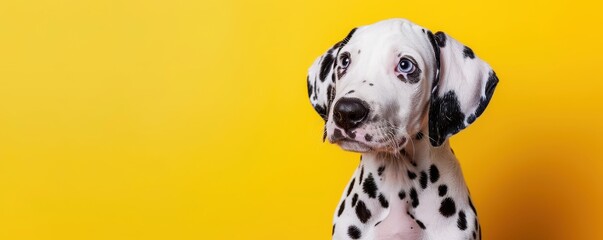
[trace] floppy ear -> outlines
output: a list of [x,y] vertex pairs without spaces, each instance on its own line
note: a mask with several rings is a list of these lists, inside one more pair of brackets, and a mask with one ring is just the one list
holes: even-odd
[[345,39],[337,43],[321,56],[316,59],[310,68],[308,73],[307,80],[308,96],[316,112],[322,117],[325,122],[327,121],[330,107],[335,95],[335,82],[336,78],[334,68],[336,64],[336,57],[339,50],[349,41],[356,30],[354,27]]
[[475,119],[481,115],[487,106],[492,96],[499,79],[488,64],[477,57],[470,48],[464,45],[442,32],[437,32],[433,40],[435,53],[437,59],[439,54],[439,78],[437,74],[433,84],[429,115],[429,135],[432,146],[439,146],[449,137],[457,133],[475,121]]

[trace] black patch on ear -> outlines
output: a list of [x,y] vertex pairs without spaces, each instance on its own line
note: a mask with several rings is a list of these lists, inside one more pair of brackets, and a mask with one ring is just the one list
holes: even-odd
[[464,45],[463,54],[464,58],[467,58],[474,59],[475,57],[474,53],[469,47],[465,46]]
[[482,97],[478,106],[475,112],[475,118],[479,117],[482,114],[489,103],[493,95],[495,89],[499,80],[498,79],[495,72],[490,70],[488,80],[486,84],[485,91],[485,98]]
[[342,47],[346,45],[350,40],[357,29],[358,28],[353,28],[344,39],[343,39],[340,47]]
[[440,31],[435,33],[435,37],[437,44],[440,48],[442,48],[446,46],[446,34],[443,32]]
[[437,93],[432,95],[429,114],[429,131],[430,141],[433,146],[440,146],[445,141],[447,136],[456,133],[465,128],[464,121],[465,117],[460,108],[460,104],[454,91],[449,91],[441,97],[437,97]]
[[436,39],[433,34],[429,30],[428,32],[428,37],[434,51],[435,59],[434,74],[434,78],[432,86],[432,91],[438,85],[439,81],[440,58],[440,50],[438,46],[439,45],[436,40]]
[[319,76],[320,81],[323,82],[324,82],[327,77],[328,74],[331,67],[334,62],[334,58],[331,53],[327,53],[322,62],[321,65]]

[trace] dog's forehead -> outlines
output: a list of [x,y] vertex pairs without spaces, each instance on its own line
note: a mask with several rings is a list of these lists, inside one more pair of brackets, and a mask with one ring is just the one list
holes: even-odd
[[406,46],[414,48],[425,46],[425,40],[427,36],[427,30],[405,19],[391,19],[364,26],[358,28],[346,46],[346,48],[357,48],[369,50],[372,47],[380,49],[384,47],[401,47]]

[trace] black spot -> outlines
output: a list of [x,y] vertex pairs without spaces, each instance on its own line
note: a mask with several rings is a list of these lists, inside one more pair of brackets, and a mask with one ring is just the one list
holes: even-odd
[[405,83],[407,82],[407,80],[403,74],[398,74],[397,77],[398,79]]
[[416,60],[413,59],[409,57],[411,61],[415,64],[415,71],[409,74],[407,74],[408,82],[412,84],[419,82],[421,73],[423,72],[421,70],[416,63]]
[[417,224],[418,224],[421,229],[426,229],[425,225],[419,220],[415,220]]
[[370,142],[371,140],[372,142],[372,137],[373,139],[372,135],[367,134],[366,133],[364,137],[365,139],[365,140]]
[[376,198],[377,188],[375,181],[372,175],[372,173],[369,173],[369,174],[363,185],[363,189],[366,194],[368,194],[369,198]]
[[355,178],[353,178],[348,188],[347,195],[348,196],[349,196],[352,190],[355,183]]
[[355,90],[351,90],[347,93],[345,94],[350,94],[355,92]]
[[311,95],[313,91],[313,87],[310,81],[309,76],[308,74],[307,79],[307,83],[308,97],[311,97]]
[[409,169],[407,172],[408,176],[411,180],[414,180],[417,176],[413,171],[412,173]]
[[341,215],[343,212],[345,208],[345,199],[341,202],[338,212],[338,217],[341,216]]
[[328,103],[330,104],[334,98],[335,96],[335,90],[332,84],[330,84],[329,86],[328,84],[327,91]]
[[429,175],[431,183],[435,183],[439,178],[440,176],[438,168],[433,164],[430,167],[429,171]]
[[380,177],[383,173],[385,169],[385,166],[380,166],[378,169],[378,174]]
[[442,48],[446,46],[446,35],[445,33],[440,31],[440,32],[435,33],[435,40],[437,44],[440,48]]
[[389,206],[389,204],[387,200],[382,194],[379,194],[379,195],[378,199],[380,203],[383,208],[388,208]]
[[415,208],[419,205],[419,201],[416,190],[413,186],[413,188],[411,188],[409,196],[411,200],[411,204],[413,208]]
[[445,217],[449,217],[455,214],[456,212],[456,207],[453,199],[451,198],[445,198],[441,203],[441,205],[439,209],[439,212]]
[[334,128],[333,137],[335,139],[339,139],[344,138],[343,134],[342,134],[341,130],[336,128],[335,130]]
[[334,231],[335,231],[336,224],[333,224],[332,231],[332,237],[334,235]]
[[352,198],[351,206],[354,207],[355,207],[356,204],[358,199],[358,194],[355,193]]
[[401,201],[402,200],[406,197],[406,194],[404,190],[401,190],[398,194],[398,195]]
[[490,71],[489,74],[488,80],[486,84],[485,91],[485,99],[483,96],[480,100],[480,102],[475,112],[475,118],[479,117],[482,114],[489,103],[493,95],[495,89],[499,81],[499,80],[494,71]]
[[456,133],[465,128],[464,121],[465,117],[460,108],[460,104],[454,91],[451,90],[439,98],[437,94],[433,94],[429,113],[429,129],[430,141],[433,146],[440,146],[445,141],[448,136]]
[[404,148],[403,147],[400,151],[400,154],[403,156],[407,156],[407,154]]
[[354,139],[356,137],[356,133],[350,130],[346,130],[346,134],[351,138]]
[[319,80],[322,82],[324,82],[327,77],[328,74],[330,69],[333,65],[334,61],[334,57],[331,54],[327,53],[324,57],[322,62],[321,65],[319,76]]
[[359,239],[361,236],[361,232],[359,228],[353,225],[348,228],[348,235],[353,239]]
[[471,196],[468,196],[468,200],[471,210],[473,211],[476,216],[477,216],[476,208],[474,206],[470,197]]
[[382,222],[380,221],[378,221],[374,226],[376,227],[377,226]]
[[331,81],[334,83],[336,79],[336,77],[335,73],[332,73],[331,77]]
[[457,221],[457,225],[460,230],[466,230],[467,228],[467,223],[465,214],[461,209],[458,214],[459,217]]
[[419,182],[421,186],[422,189],[425,189],[427,186],[427,175],[423,170],[420,174]]
[[315,105],[314,108],[317,113],[321,116],[326,123],[327,119],[326,107],[324,107],[320,105]]
[[415,139],[417,140],[421,140],[423,138],[424,134],[422,132],[418,132],[416,135]]
[[475,57],[474,53],[469,47],[465,46],[464,45],[463,54],[464,58],[467,58],[474,59]]
[[415,218],[415,216],[408,211],[406,212],[408,216],[409,215],[411,218],[412,219],[414,220]]
[[365,204],[362,200],[359,200],[355,208],[355,211],[357,216],[362,223],[366,223],[371,217],[372,214],[371,213],[367,208]]
[[425,33],[425,29],[422,29],[422,32]]
[[448,189],[446,185],[440,185],[438,188],[438,195],[441,197],[445,196],[447,192],[447,188]]
[[476,233],[474,230],[472,233],[473,239],[476,239]]
[[363,166],[362,166],[360,174],[359,185],[361,185],[363,180],[364,168]]
[[373,83],[369,83],[369,86],[374,86],[374,84]]

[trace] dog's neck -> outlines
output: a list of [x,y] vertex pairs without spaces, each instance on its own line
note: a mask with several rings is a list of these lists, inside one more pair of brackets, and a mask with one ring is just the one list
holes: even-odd
[[[429,171],[430,166],[435,165],[440,169],[458,169],[459,171],[452,171],[443,174],[452,174],[450,177],[462,180],[463,177],[459,167],[459,164],[447,140],[441,145],[436,147],[432,146],[427,135],[420,137],[413,136],[413,139],[410,139],[404,148],[397,153],[376,153],[374,152],[362,154],[361,166],[362,165],[368,168],[384,168],[384,174],[380,179],[386,183],[405,179],[408,169],[419,174],[423,171]],[[399,176],[404,174],[404,177]]]

